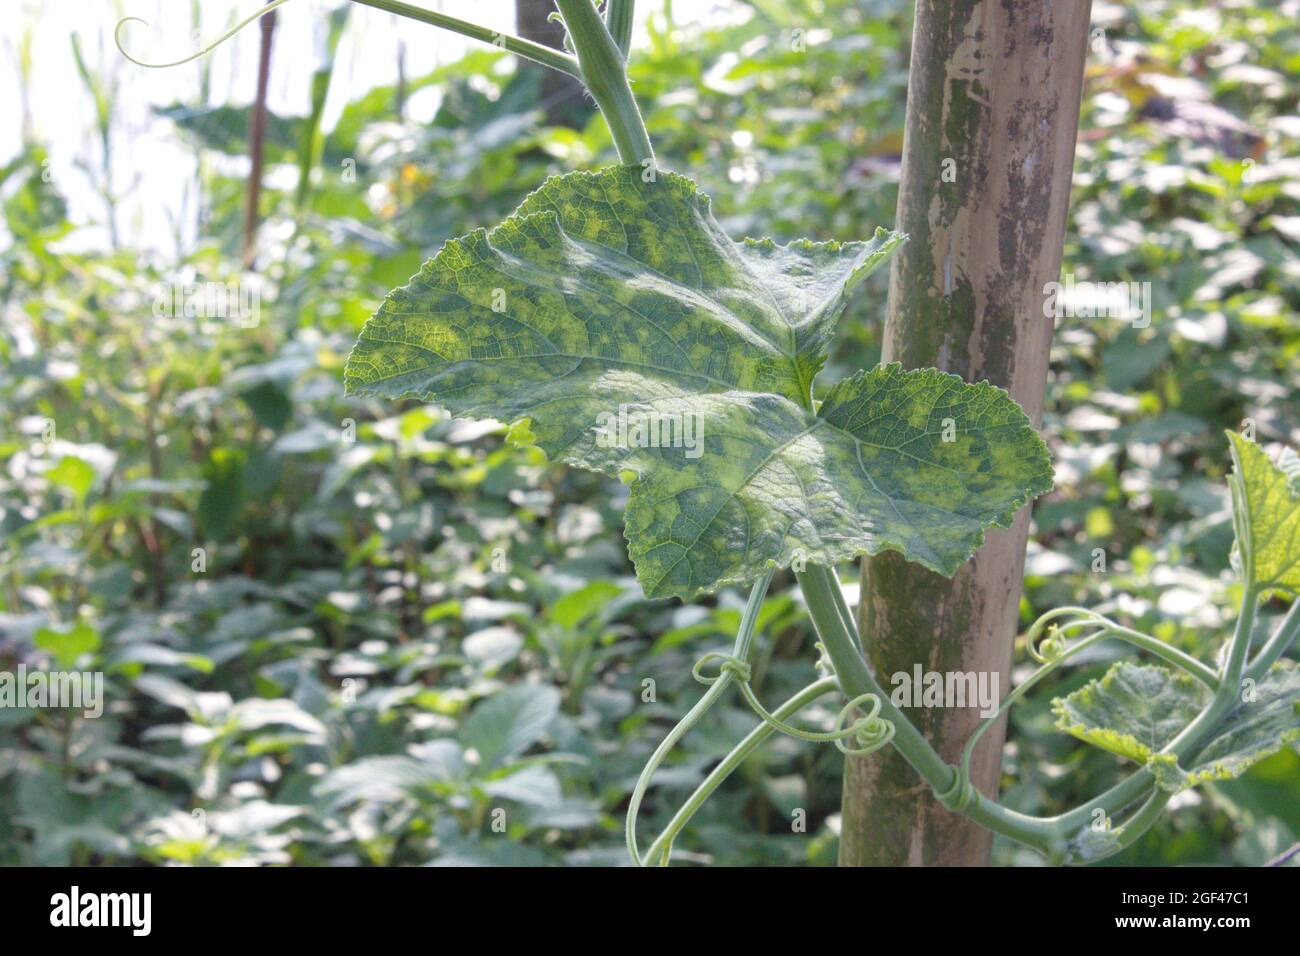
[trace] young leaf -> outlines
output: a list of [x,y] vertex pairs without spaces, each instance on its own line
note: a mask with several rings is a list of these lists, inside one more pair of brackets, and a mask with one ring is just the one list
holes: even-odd
[[1152,766],[1161,787],[1175,792],[1207,781],[1238,777],[1254,763],[1277,752],[1290,743],[1300,739],[1300,667],[1285,659],[1273,666],[1249,693],[1245,692],[1192,762],[1190,769],[1183,770],[1169,757],[1156,758]]
[[1229,432],[1235,468],[1231,479],[1234,520],[1237,530],[1237,558],[1252,576],[1249,582],[1263,589],[1275,589],[1300,594],[1300,460],[1289,448],[1284,452],[1279,464],[1275,464],[1257,444],[1234,432]]
[[364,329],[345,370],[350,393],[438,401],[457,415],[502,418],[556,459],[613,475],[634,475],[626,522],[629,551],[647,596],[688,596],[751,580],[770,565],[788,566],[796,557],[825,564],[891,548],[940,573],[952,574],[993,525],[1005,526],[1025,500],[1052,487],[1047,451],[1014,401],[989,384],[969,385],[933,369],[907,372],[896,365],[857,375],[833,389],[818,414],[811,407],[811,381],[824,362],[848,290],[887,258],[904,237],[880,229],[870,243],[731,241],[712,218],[709,201],[685,178],[660,171],[647,182],[639,165],[552,178],[496,229],[450,241],[406,286],[394,291]]
[[1211,693],[1203,684],[1186,674],[1157,665],[1146,665],[1123,661],[1115,664],[1100,680],[1094,680],[1065,697],[1052,700],[1057,728],[1104,749],[1144,764],[1180,733],[1210,701]]
[[1196,679],[1160,666],[1119,662],[1105,676],[1052,703],[1059,728],[1093,744],[1146,765],[1154,772],[1158,785],[1174,793],[1210,780],[1235,778],[1258,761],[1300,738],[1300,668],[1285,659],[1274,666],[1257,685],[1246,692],[1185,769],[1171,755],[1158,753],[1209,703],[1212,693]]

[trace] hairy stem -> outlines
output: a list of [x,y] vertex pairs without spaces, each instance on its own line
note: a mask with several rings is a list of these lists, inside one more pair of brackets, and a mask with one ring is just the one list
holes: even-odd
[[555,0],[578,58],[582,78],[608,125],[621,161],[627,164],[654,164],[654,153],[627,76],[624,55],[591,0]]

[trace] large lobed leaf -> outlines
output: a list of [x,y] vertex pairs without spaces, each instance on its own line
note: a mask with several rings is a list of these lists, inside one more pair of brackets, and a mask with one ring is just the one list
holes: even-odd
[[[609,474],[634,473],[626,521],[629,550],[646,595],[690,597],[728,583],[745,583],[773,564],[785,567],[797,557],[824,564],[890,549],[943,574],[953,574],[993,525],[1006,526],[1022,503],[1052,487],[1052,472],[1045,448],[1020,408],[1001,390],[938,372],[889,366],[854,376],[833,388],[817,413],[810,392],[850,288],[887,259],[904,237],[880,229],[870,243],[731,241],[714,221],[708,199],[687,179],[661,171],[648,182],[637,165],[551,178],[499,227],[447,242],[407,285],[393,292],[364,328],[345,370],[349,392],[393,398],[412,396],[444,404],[453,414],[504,419],[555,458]],[[651,422],[677,439],[658,443],[616,425]]]
[[1100,680],[1095,680],[1067,696],[1052,701],[1058,728],[1090,743],[1150,767],[1161,787],[1174,793],[1203,782],[1240,776],[1248,767],[1300,738],[1300,668],[1285,659],[1274,666],[1248,695],[1244,694],[1185,769],[1170,755],[1160,753],[1209,703],[1213,692],[1192,677],[1161,666],[1119,662]]

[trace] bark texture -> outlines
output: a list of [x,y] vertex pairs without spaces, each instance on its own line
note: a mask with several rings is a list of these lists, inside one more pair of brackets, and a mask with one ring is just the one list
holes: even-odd
[[[1087,0],[918,0],[914,32],[901,183],[895,227],[909,234],[910,241],[893,260],[883,358],[910,367],[938,367],[973,382],[986,379],[1007,389],[1037,424],[1041,419],[1053,322],[1043,316],[1044,285],[1059,276],[1092,2]],[[859,618],[871,663],[884,688],[892,690],[891,675],[921,665],[926,672],[995,672],[1004,697],[1016,628],[1029,514],[1026,507],[1009,530],[993,530],[975,557],[950,581],[890,554],[864,560]],[[942,808],[896,750],[846,761],[840,865],[980,865],[989,862],[991,833]],[[978,707],[913,709],[908,712],[947,761],[957,762],[966,739],[981,720]],[[997,727],[983,737],[972,765],[974,783],[985,794],[996,794],[1005,728]]]

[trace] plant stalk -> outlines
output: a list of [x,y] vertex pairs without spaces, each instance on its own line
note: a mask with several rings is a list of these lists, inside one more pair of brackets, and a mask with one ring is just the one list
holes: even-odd
[[577,54],[581,77],[603,115],[609,128],[621,161],[626,164],[654,165],[654,152],[628,79],[624,55],[591,0],[555,0]]
[[625,60],[629,54],[634,16],[635,0],[607,0],[606,7],[606,20],[609,31]]
[[443,28],[499,47],[521,57],[568,74],[581,78],[578,62],[566,53],[511,35],[502,33],[447,15],[430,11],[398,0],[352,0],[357,3]]
[[1277,660],[1286,652],[1300,631],[1300,596],[1294,602],[1273,636],[1267,640],[1254,660],[1246,670],[1245,677],[1259,681]]

